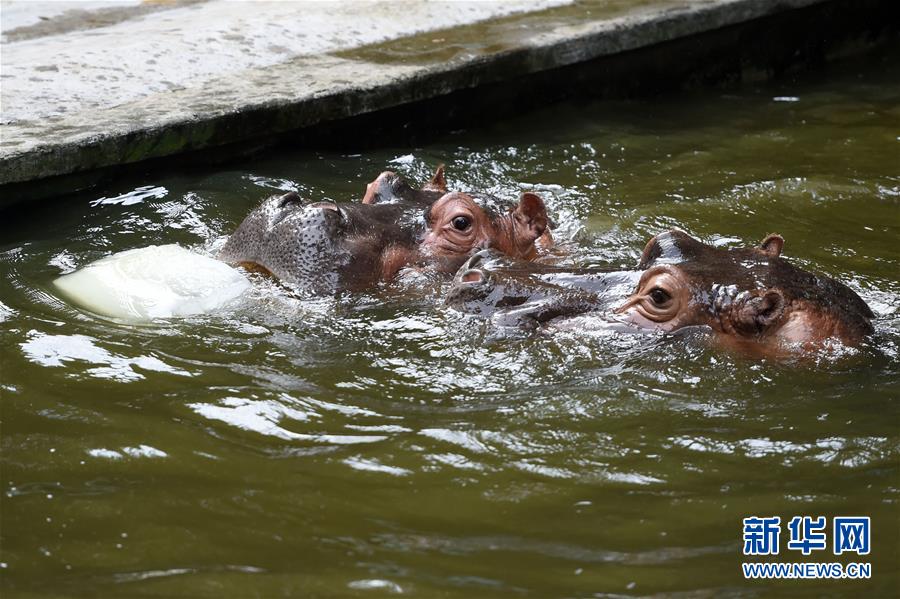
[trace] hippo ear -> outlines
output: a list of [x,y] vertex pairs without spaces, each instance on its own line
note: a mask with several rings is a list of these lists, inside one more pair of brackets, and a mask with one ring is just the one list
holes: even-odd
[[760,244],[759,249],[770,258],[776,258],[780,256],[784,245],[784,240],[779,234],[769,234]]
[[365,193],[360,203],[367,204],[372,204],[376,203],[377,186],[377,182],[372,182],[367,184]]
[[434,174],[429,182],[422,188],[433,191],[446,192],[447,190],[444,165],[443,164],[438,166]]
[[639,270],[647,270],[653,263],[657,259],[662,256],[662,250],[658,238],[661,236],[657,235],[650,239],[645,246],[642,252],[638,267]]
[[785,301],[781,292],[774,289],[769,289],[762,293],[750,296],[735,306],[735,310],[732,317],[736,328],[741,332],[755,334],[761,334],[781,318],[785,310]]
[[539,195],[529,192],[523,194],[513,211],[517,237],[524,244],[530,244],[540,237],[548,227],[548,218],[545,204]]
[[382,188],[388,180],[395,177],[394,173],[390,171],[383,171],[371,182],[367,184],[365,193],[362,199],[362,204],[374,204],[379,202]]

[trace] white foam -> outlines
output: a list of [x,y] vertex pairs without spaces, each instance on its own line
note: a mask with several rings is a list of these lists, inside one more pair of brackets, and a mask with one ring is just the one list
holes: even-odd
[[248,279],[235,269],[217,260],[193,252],[173,244],[134,249],[117,253],[92,263],[73,273],[59,277],[53,283],[69,300],[90,311],[108,317],[134,322],[147,321],[159,318],[181,317],[212,312],[222,308],[243,294],[250,286]]

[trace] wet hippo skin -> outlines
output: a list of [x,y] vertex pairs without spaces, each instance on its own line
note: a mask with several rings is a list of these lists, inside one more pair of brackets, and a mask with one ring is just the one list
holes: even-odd
[[536,256],[535,242],[547,228],[546,207],[539,196],[527,192],[505,212],[484,208],[470,195],[458,192],[447,193],[426,189],[428,193],[442,193],[437,199],[424,201],[396,198],[391,202],[361,203],[306,202],[296,193],[270,197],[247,216],[221,250],[220,258],[224,261],[268,272],[298,290],[320,293],[366,288],[380,281],[392,279],[404,266],[422,266],[452,274],[475,249],[491,247],[516,258],[531,259]]
[[[439,165],[431,179],[417,190],[403,177],[392,171],[383,171],[371,183],[367,184],[362,204],[388,204],[409,202],[428,208],[450,191],[447,185],[444,165]],[[463,193],[469,197],[495,221],[497,215],[515,210],[516,206],[515,202],[504,200],[492,195],[469,190]],[[547,220],[543,225],[545,230],[534,243],[540,249],[550,249],[553,245],[553,239],[550,231],[552,227]]]
[[459,269],[445,299],[446,304],[460,311],[490,319],[495,325],[531,328],[554,319],[588,313],[610,312],[634,286],[641,275],[638,271],[614,271],[591,268],[572,268],[515,260],[491,250],[483,250],[474,255]]
[[793,265],[780,256],[785,242],[779,235],[769,235],[755,248],[724,249],[705,244],[676,229],[655,237],[645,246],[639,267],[644,271],[634,293],[616,312],[628,321],[640,326],[668,331],[691,325],[707,325],[725,339],[752,340],[765,345],[780,346],[791,344],[805,346],[820,344],[830,338],[854,345],[873,331],[871,320],[874,316],[867,304],[850,288],[833,278],[808,272]]
[[653,237],[646,245],[637,271],[609,273],[579,268],[565,273],[536,265],[520,264],[514,267],[485,260],[484,255],[476,255],[458,271],[446,302],[464,312],[479,313],[506,324],[557,321],[568,316],[591,313],[641,329],[671,332],[690,326],[708,326],[723,343],[734,345],[750,343],[757,348],[811,348],[831,339],[853,346],[872,331],[872,311],[853,290],[832,278],[803,271],[780,256],[785,241],[778,235],[770,235],[756,248],[723,249],[705,244],[680,231],[672,231]]

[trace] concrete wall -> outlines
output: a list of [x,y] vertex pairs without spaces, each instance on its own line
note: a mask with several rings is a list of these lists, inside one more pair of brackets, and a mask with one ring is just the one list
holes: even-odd
[[[350,3],[354,9],[338,17],[323,11],[316,34],[298,48],[279,50],[268,46],[248,58],[195,67],[198,72],[174,83],[165,70],[137,73],[117,68],[105,44],[124,44],[135,27],[141,34],[140,53],[152,47],[175,61],[168,68],[200,56],[190,49],[168,43],[166,24],[177,10],[202,20],[195,3],[146,14],[104,28],[120,28],[98,45],[84,45],[89,29],[77,28],[30,38],[27,26],[4,31],[5,38],[20,36],[21,41],[4,41],[2,140],[0,144],[0,187],[5,203],[39,196],[64,186],[86,186],[124,165],[186,154],[202,159],[220,159],[288,140],[309,144],[341,142],[367,129],[371,140],[379,128],[404,129],[413,137],[417,128],[432,130],[470,124],[476,114],[483,118],[523,110],[571,95],[634,96],[678,88],[769,78],[898,40],[900,4],[894,0],[654,0],[643,2],[609,0],[576,4],[560,1],[549,7],[526,1],[505,5],[503,13],[417,14],[423,3],[411,3],[406,18],[376,37],[361,32],[379,16],[387,22],[394,18],[392,3],[361,15],[352,12],[370,4]],[[271,25],[291,16],[282,12],[298,5],[274,4],[254,15],[248,23],[226,15],[215,29],[238,48],[285,40],[272,34]],[[43,81],[24,83],[19,80],[35,73],[27,57],[44,56]],[[87,61],[80,70],[73,66],[61,75],[51,56]],[[207,53],[219,42],[213,34],[193,40]],[[355,28],[357,38],[345,36],[338,25]],[[418,22],[456,25],[441,30]],[[114,71],[125,81],[108,82]],[[290,26],[299,29],[309,24],[300,20]],[[69,87],[80,91],[67,101]],[[285,51],[289,58],[272,62]],[[428,116],[441,113],[439,123]],[[15,69],[6,68],[19,56]]]

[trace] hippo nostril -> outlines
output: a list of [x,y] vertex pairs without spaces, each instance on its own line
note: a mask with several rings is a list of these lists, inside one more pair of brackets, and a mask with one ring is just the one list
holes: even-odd
[[341,210],[335,203],[331,202],[317,202],[309,205],[310,207],[314,207],[338,213],[340,214]]
[[460,277],[460,282],[465,283],[471,283],[476,284],[484,282],[486,278],[483,272],[479,270],[473,269],[467,269]]
[[480,251],[470,257],[467,261],[465,267],[468,269],[473,269],[478,267],[482,265],[484,261],[484,253]]
[[302,198],[295,192],[289,192],[280,197],[279,207],[283,208],[291,204],[302,204]]
[[310,208],[317,208],[321,210],[323,215],[331,222],[344,220],[345,216],[343,210],[336,204],[332,202],[318,202],[309,205]]

